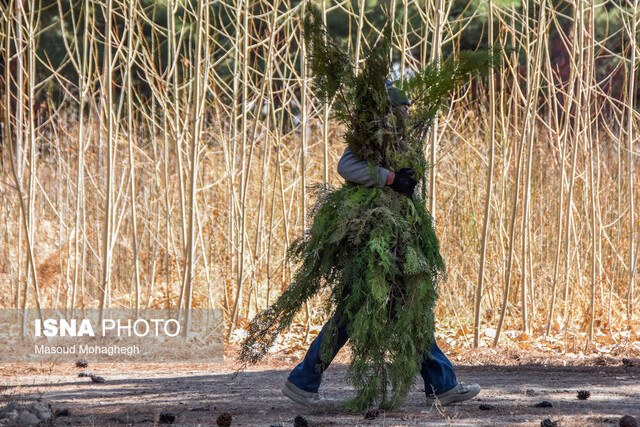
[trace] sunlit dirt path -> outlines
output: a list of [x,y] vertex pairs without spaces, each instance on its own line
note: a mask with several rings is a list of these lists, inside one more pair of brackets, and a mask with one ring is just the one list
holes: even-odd
[[[418,378],[404,405],[398,410],[382,414],[374,420],[365,420],[363,414],[346,414],[336,410],[313,412],[290,401],[280,393],[280,387],[298,358],[274,358],[234,376],[236,366],[230,361],[221,364],[195,365],[176,364],[152,365],[122,364],[118,365],[92,364],[83,369],[69,364],[45,365],[7,365],[0,367],[0,397],[2,405],[12,401],[27,403],[37,399],[51,405],[52,411],[67,415],[54,416],[52,424],[56,426],[69,425],[158,425],[162,413],[175,415],[174,425],[215,425],[217,416],[226,411],[233,416],[232,426],[291,426],[295,417],[301,415],[312,426],[355,425],[377,426],[424,425],[520,425],[539,426],[542,419],[561,420],[561,426],[617,426],[622,415],[640,416],[640,361],[634,360],[619,363],[612,359],[601,366],[563,366],[559,357],[553,365],[526,362],[519,365],[457,365],[459,381],[479,383],[484,389],[477,399],[454,406],[428,408],[423,401],[423,382]],[[353,389],[345,379],[346,364],[336,362],[326,373],[321,391],[328,397],[340,400],[353,396]],[[92,372],[105,378],[106,383],[94,384],[88,377],[77,377],[81,371]],[[579,400],[576,393],[582,390],[591,392],[588,400]],[[543,401],[549,401],[554,407],[541,408],[533,406]]]

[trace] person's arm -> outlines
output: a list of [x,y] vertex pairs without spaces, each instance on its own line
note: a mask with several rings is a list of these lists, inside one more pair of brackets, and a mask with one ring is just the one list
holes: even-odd
[[378,176],[372,176],[369,170],[368,163],[360,158],[347,147],[344,152],[338,163],[337,170],[340,175],[346,180],[368,187],[376,187],[381,188],[387,185],[391,185],[396,177],[394,172],[382,167],[377,167]]

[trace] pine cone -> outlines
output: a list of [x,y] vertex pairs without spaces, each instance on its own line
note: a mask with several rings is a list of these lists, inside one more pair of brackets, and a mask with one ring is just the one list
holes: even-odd
[[223,413],[219,415],[216,421],[216,425],[223,427],[228,427],[231,425],[232,421],[232,415],[227,412],[223,412]]
[[95,375],[91,375],[90,377],[93,383],[104,383],[106,379],[100,376]]
[[577,392],[577,398],[580,400],[587,400],[591,395],[592,394],[588,391],[582,390]]
[[377,418],[380,414],[379,410],[375,408],[371,408],[367,410],[364,415],[364,418],[368,420]]
[[552,403],[548,401],[542,401],[534,405],[534,407],[543,408],[549,408],[553,407]]
[[68,408],[62,408],[64,409],[59,409],[55,411],[54,415],[57,417],[65,417],[70,416],[70,412]]
[[303,416],[299,415],[295,417],[294,422],[294,427],[309,427],[310,424],[309,423]]
[[620,419],[619,423],[620,427],[638,427],[638,423],[634,417],[629,415],[625,415]]
[[480,410],[493,410],[497,408],[493,405],[487,404],[480,404],[479,407]]
[[169,413],[161,413],[159,417],[159,423],[166,424],[172,424],[176,419],[176,415],[168,412]]

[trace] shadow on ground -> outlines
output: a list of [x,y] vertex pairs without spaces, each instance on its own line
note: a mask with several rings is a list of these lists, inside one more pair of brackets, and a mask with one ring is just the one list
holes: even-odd
[[[543,419],[560,420],[563,426],[582,425],[617,425],[620,417],[627,414],[638,417],[640,413],[640,367],[548,367],[537,365],[505,366],[457,366],[458,380],[478,383],[484,388],[477,399],[450,407],[427,407],[424,401],[424,386],[419,376],[403,407],[396,411],[382,414],[374,420],[365,420],[362,414],[346,414],[335,410],[313,412],[290,401],[279,392],[290,368],[246,371],[235,375],[227,368],[218,373],[213,370],[186,370],[179,365],[166,366],[160,371],[137,369],[135,364],[115,369],[94,365],[93,372],[106,378],[104,384],[93,384],[86,378],[77,378],[77,369],[50,373],[23,373],[0,377],[0,398],[3,404],[12,401],[28,402],[38,399],[50,404],[55,412],[67,410],[69,415],[55,417],[52,425],[152,425],[157,423],[164,412],[176,415],[175,425],[215,425],[216,418],[223,412],[231,413],[234,426],[292,426],[294,417],[301,415],[314,426],[346,425],[456,425],[539,425]],[[334,365],[326,372],[321,392],[328,397],[343,400],[353,396],[353,389],[345,379],[346,365]],[[588,400],[579,400],[576,393],[581,390],[591,391]],[[551,402],[552,408],[538,408],[533,405],[544,400]],[[480,406],[488,405],[493,409],[483,410]]]

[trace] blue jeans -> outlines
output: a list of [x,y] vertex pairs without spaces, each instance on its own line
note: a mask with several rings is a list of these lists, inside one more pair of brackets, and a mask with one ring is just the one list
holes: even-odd
[[[337,338],[331,359],[325,365],[320,356],[320,349],[323,337],[330,324],[330,319],[311,344],[305,356],[304,360],[293,369],[288,378],[293,384],[304,391],[317,393],[322,379],[322,373],[348,339],[347,326],[342,326],[337,329]],[[434,343],[422,362],[420,373],[425,383],[425,391],[428,396],[448,391],[458,384],[452,364],[440,349],[434,341]]]

